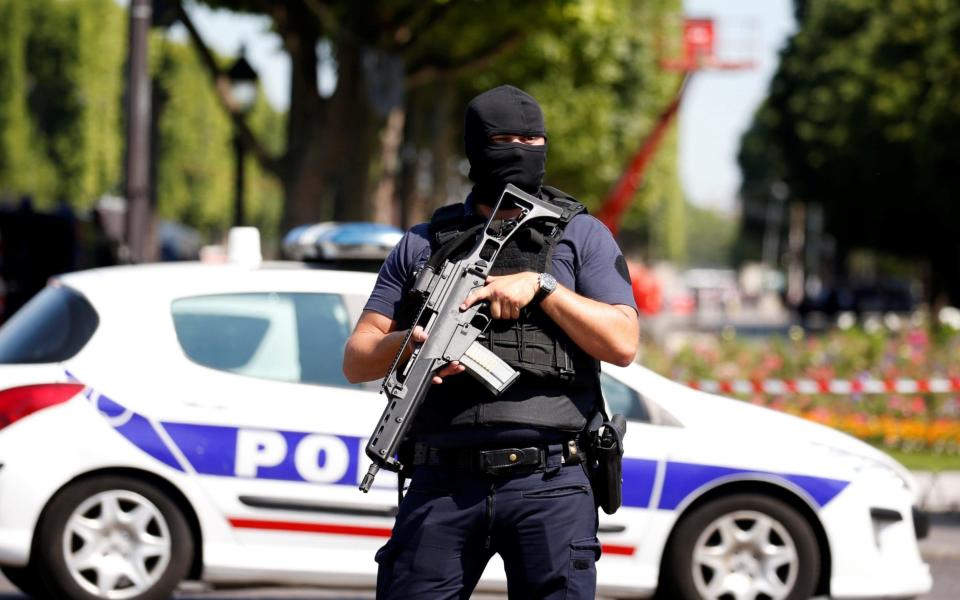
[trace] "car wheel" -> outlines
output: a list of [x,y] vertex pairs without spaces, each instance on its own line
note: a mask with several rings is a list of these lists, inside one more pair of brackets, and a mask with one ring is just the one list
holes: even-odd
[[33,597],[40,597],[42,586],[37,570],[29,566],[24,567],[0,566],[0,572],[17,588],[27,595]]
[[48,595],[73,599],[146,600],[168,598],[175,587],[187,573],[193,557],[193,541],[186,520],[175,503],[153,485],[132,478],[108,476],[78,481],[59,492],[49,504],[39,528],[36,557],[45,576],[43,583]]
[[717,499],[695,509],[679,523],[666,553],[661,585],[669,598],[716,600],[733,600],[743,598],[759,600],[805,600],[813,595],[819,575],[820,559],[816,538],[809,523],[794,509],[779,500],[754,494],[738,494]]

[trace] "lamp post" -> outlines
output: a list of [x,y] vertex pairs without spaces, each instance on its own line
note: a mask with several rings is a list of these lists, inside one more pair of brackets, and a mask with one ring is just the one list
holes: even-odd
[[127,89],[127,117],[125,179],[124,185],[127,202],[126,226],[123,244],[120,248],[121,261],[134,263],[155,260],[155,253],[151,247],[152,213],[150,202],[150,134],[151,110],[151,85],[148,64],[147,48],[152,11],[152,0],[131,0],[129,12],[129,35]]
[[[247,114],[255,104],[257,92],[257,74],[245,58],[245,49],[241,47],[240,56],[227,72],[230,83],[231,97],[240,116]],[[240,128],[235,124],[233,141],[235,153],[235,187],[234,210],[234,226],[244,226],[244,167],[246,147]]]
[[786,183],[782,181],[777,181],[772,184],[766,210],[764,239],[762,249],[762,262],[769,268],[774,269],[778,268],[780,259],[780,238],[783,209],[785,202],[789,195],[789,189]]

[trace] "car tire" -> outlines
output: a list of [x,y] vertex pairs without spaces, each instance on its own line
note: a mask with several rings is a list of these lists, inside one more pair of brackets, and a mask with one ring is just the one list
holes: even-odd
[[176,586],[187,574],[193,558],[194,544],[187,522],[178,506],[154,485],[132,478],[116,476],[105,476],[77,481],[62,490],[49,502],[39,526],[35,556],[42,574],[44,590],[49,597],[82,600],[157,600],[169,597]]
[[0,572],[17,588],[25,594],[33,598],[41,597],[43,587],[37,570],[31,566],[21,567],[6,566],[0,566]]
[[716,499],[694,509],[677,526],[665,554],[658,597],[691,600],[710,600],[740,597],[765,598],[772,600],[805,600],[813,596],[819,578],[820,558],[815,534],[806,519],[786,503],[773,498],[756,494],[737,494]]

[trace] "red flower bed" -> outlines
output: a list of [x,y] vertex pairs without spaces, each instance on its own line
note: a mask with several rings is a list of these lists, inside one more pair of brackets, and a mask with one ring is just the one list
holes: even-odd
[[[884,330],[869,332],[860,329],[840,330],[809,337],[795,327],[788,337],[746,340],[729,334],[717,337],[695,337],[674,352],[667,352],[653,343],[645,343],[640,356],[641,363],[677,381],[742,379],[756,381],[767,379],[915,379],[919,380],[937,377],[960,377],[960,333],[948,328],[929,330],[922,326],[912,326],[896,332]],[[823,423],[880,446],[892,449],[960,455],[960,394],[897,394],[805,395],[786,392],[782,395],[752,393],[740,395],[741,399]]]

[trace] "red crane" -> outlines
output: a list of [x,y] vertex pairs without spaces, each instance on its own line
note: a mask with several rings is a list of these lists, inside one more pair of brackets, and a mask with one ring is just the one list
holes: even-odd
[[[683,30],[684,49],[682,58],[661,61],[661,66],[665,69],[682,73],[682,77],[671,100],[657,118],[654,127],[631,158],[618,181],[608,194],[596,215],[610,230],[614,235],[618,235],[620,222],[642,182],[647,169],[660,146],[666,133],[675,119],[685,92],[694,73],[705,68],[728,70],[746,69],[755,66],[753,61],[724,61],[717,59],[714,52],[715,32],[713,19],[687,18],[684,23]],[[645,315],[659,312],[661,305],[661,288],[654,275],[642,265],[632,262],[628,264],[633,284],[633,292],[639,308]]]

